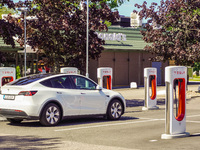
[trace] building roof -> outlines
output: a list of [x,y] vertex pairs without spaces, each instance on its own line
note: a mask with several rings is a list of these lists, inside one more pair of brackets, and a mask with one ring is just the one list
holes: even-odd
[[145,46],[149,44],[147,43],[145,43],[142,38],[142,36],[140,32],[141,30],[145,30],[143,29],[126,28],[118,27],[109,27],[108,30],[108,32],[100,32],[103,33],[111,34],[115,33],[117,34],[121,33],[126,35],[126,39],[125,41],[121,40],[122,41],[112,40],[105,40],[105,44],[106,43],[104,46],[105,50],[130,50],[139,51],[143,51]]
[[[107,32],[97,32],[105,34],[104,33],[108,35],[109,34],[115,34],[115,35],[119,34],[123,34],[126,36],[126,40],[119,40],[121,41],[115,40],[105,40],[105,44],[104,46],[105,50],[116,50],[122,51],[120,50],[126,51],[124,50],[131,51],[129,50],[138,51],[143,51],[145,46],[149,44],[147,43],[145,43],[142,38],[140,31],[144,29],[140,29],[128,28],[118,27],[109,27]],[[2,38],[0,38],[0,51],[10,51],[8,52],[17,51],[21,51],[25,48],[21,47],[20,47],[19,43],[15,42],[15,48],[11,48],[13,47],[10,45],[5,44]]]
[[19,42],[18,44],[15,40],[15,48],[11,48],[13,47],[11,45],[7,45],[1,37],[0,40],[0,51],[6,52],[4,51],[9,52],[13,52],[25,49],[22,47],[20,47]]

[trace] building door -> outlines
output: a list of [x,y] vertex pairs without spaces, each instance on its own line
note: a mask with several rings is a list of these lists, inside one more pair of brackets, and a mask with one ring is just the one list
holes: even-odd
[[115,65],[113,75],[115,79],[115,85],[121,86],[125,86],[129,85],[129,70],[128,72],[129,66],[128,57],[128,53],[122,52],[115,52]]
[[161,74],[162,76],[161,71],[162,63],[160,62],[152,62],[152,67],[157,68],[157,85],[161,85],[161,80],[162,82],[161,78]]

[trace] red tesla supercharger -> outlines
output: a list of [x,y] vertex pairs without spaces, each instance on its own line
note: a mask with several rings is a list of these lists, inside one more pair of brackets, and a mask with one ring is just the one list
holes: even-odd
[[110,90],[112,90],[112,68],[108,67],[101,67],[97,69],[97,73],[98,83],[102,88],[103,86],[104,76],[106,79],[106,86],[107,84],[106,88]]
[[144,110],[148,110],[159,109],[159,107],[155,105],[157,105],[157,69],[152,67],[148,67],[150,68],[145,68],[144,71],[144,79],[145,95],[145,103],[143,108],[141,109]]
[[6,84],[15,80],[16,78],[16,71],[14,67],[0,67],[0,81],[1,79],[0,83],[1,81],[0,87]]
[[187,74],[187,68],[183,66],[170,66],[165,68],[165,72],[166,92],[166,101],[165,103],[166,107],[165,118],[166,116],[165,125],[165,134],[162,134],[161,137],[163,139],[170,139],[190,136],[189,132],[185,132],[186,130],[186,94]]

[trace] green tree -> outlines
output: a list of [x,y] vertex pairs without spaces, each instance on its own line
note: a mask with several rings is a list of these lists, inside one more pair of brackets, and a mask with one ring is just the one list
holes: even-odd
[[118,7],[124,3],[125,2],[130,0],[104,0],[104,2],[106,2],[111,9]]
[[2,18],[2,14],[12,14],[17,13],[13,10],[15,9],[8,9],[10,8],[3,6],[5,7],[1,7],[0,10],[0,19],[4,19]]
[[[63,63],[67,66],[74,66],[80,69],[81,71],[85,71],[86,51],[86,12],[86,4],[80,5],[81,0],[59,0],[61,1],[53,0],[34,0],[30,3],[26,3],[30,10],[29,15],[36,16],[38,19],[31,20],[27,20],[28,44],[35,48],[39,48],[45,53],[48,58],[48,62],[53,66],[57,66],[59,67],[59,63]],[[105,20],[111,22],[115,21],[119,17],[118,12],[112,12],[110,8],[104,0],[91,0],[89,8],[89,57],[92,59],[97,59],[100,55],[103,49],[104,41],[98,38],[94,31],[98,30],[100,31],[107,30],[107,25],[105,24]],[[18,25],[23,29],[23,20],[22,18]],[[23,35],[20,43],[23,44]],[[20,3],[19,6],[23,6]]]
[[[17,25],[15,23],[17,20],[9,16],[6,18],[10,21],[3,20],[5,19],[0,19],[0,38],[3,39],[4,43],[5,43],[12,46],[13,48],[15,47],[15,43],[13,38],[14,36],[18,36],[20,37],[22,33],[22,32],[21,28]],[[0,3],[0,9],[2,9],[1,13],[5,10],[7,12],[11,10],[9,9],[15,8],[15,6],[13,2],[14,1],[8,0],[1,0]],[[4,54],[0,52],[0,63],[6,61],[6,58]],[[7,7],[7,11],[6,9]],[[12,10],[11,11],[12,13]]]
[[21,77],[20,68],[18,65],[16,68],[16,79],[19,79]]
[[[142,32],[143,38],[146,42],[151,44],[145,47],[145,50],[153,54],[157,54],[151,60],[165,61],[168,60],[175,60],[176,65],[190,65],[194,62],[200,62],[200,50],[199,52],[200,46],[200,0],[161,0],[160,6],[156,3],[152,3],[152,4],[148,9],[146,1],[141,5],[137,5],[135,6],[142,9],[139,13],[141,18],[149,19],[146,26],[146,30]],[[158,28],[154,27],[155,23],[156,24],[161,26]]]

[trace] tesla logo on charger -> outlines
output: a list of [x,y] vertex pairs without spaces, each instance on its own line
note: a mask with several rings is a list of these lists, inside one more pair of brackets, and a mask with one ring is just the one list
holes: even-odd
[[2,71],[2,74],[13,74],[13,71]]
[[68,71],[65,73],[69,74],[73,74],[77,72],[75,71]]
[[180,75],[185,74],[185,71],[174,71],[174,74]]
[[156,71],[152,70],[148,71],[151,73],[156,73]]
[[103,74],[111,74],[111,71],[103,71]]

